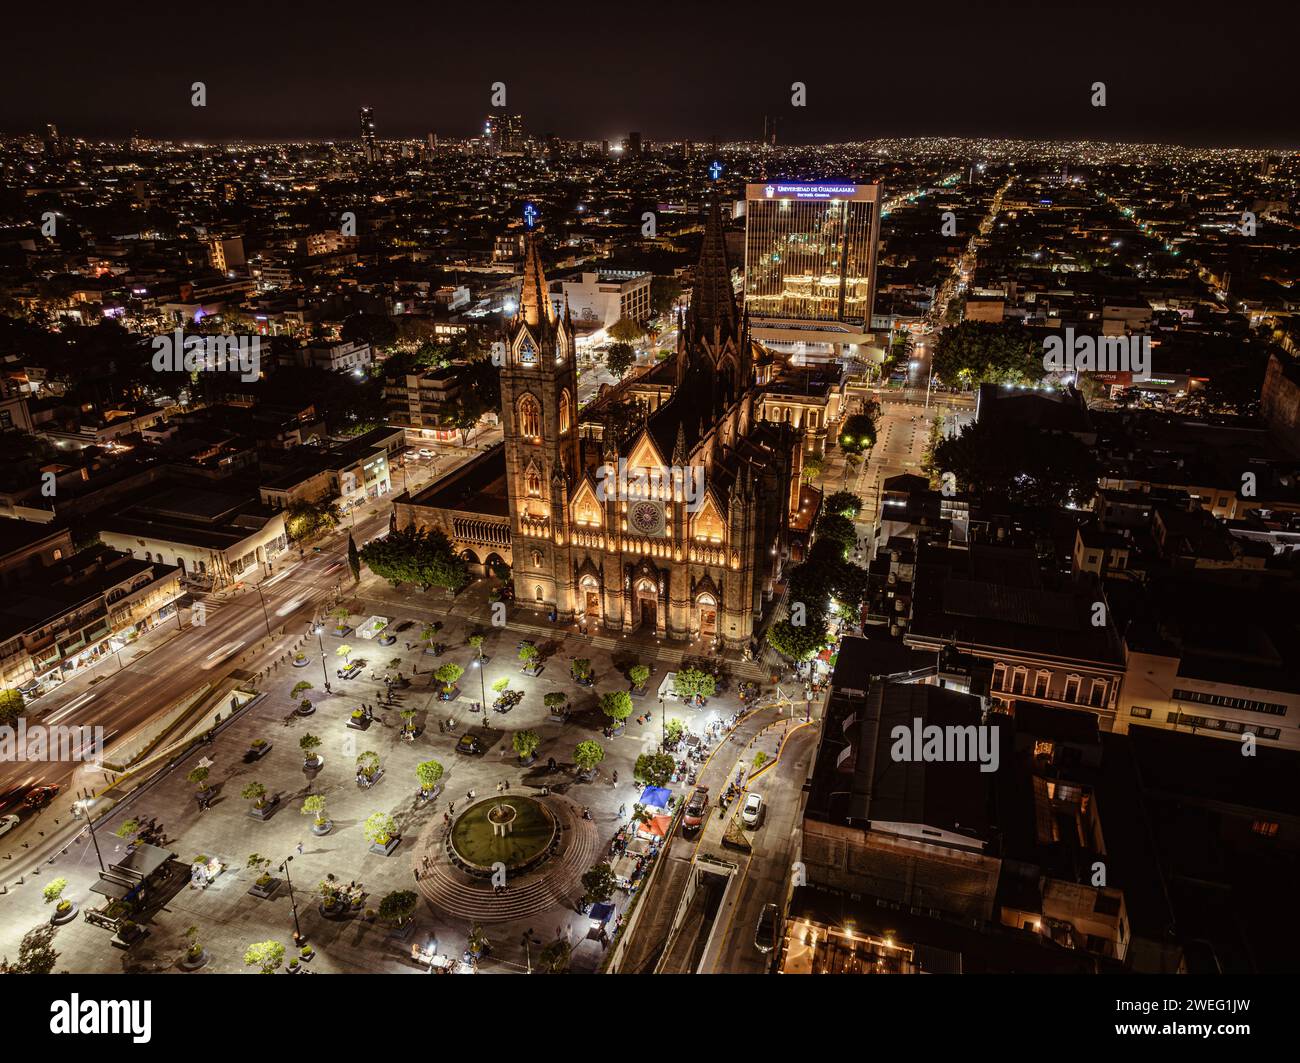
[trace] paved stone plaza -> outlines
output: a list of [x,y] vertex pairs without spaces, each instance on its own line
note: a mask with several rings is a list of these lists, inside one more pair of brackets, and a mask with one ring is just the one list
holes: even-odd
[[[288,858],[302,932],[317,951],[308,968],[319,972],[422,970],[409,959],[414,942],[459,958],[474,920],[481,919],[492,948],[479,969],[518,972],[548,940],[567,934],[574,946],[572,970],[594,970],[603,946],[587,936],[589,921],[575,911],[581,873],[604,856],[641,790],[631,780],[636,756],[658,749],[661,726],[656,689],[680,659],[684,647],[587,636],[538,623],[535,614],[511,608],[506,628],[491,628],[487,581],[479,581],[452,603],[405,588],[395,590],[368,575],[345,601],[353,628],[375,613],[410,625],[389,648],[351,635],[324,639],[332,691],[325,693],[313,638],[310,667],[280,666],[258,685],[264,695],[175,768],[116,809],[97,829],[105,862],[121,859],[126,843],[112,833],[124,820],[156,821],[163,844],[186,866],[198,855],[218,858],[227,868],[206,888],[185,884],[146,923],[150,935],[127,951],[109,947],[110,932],[78,918],[58,930],[59,969],[91,972],[176,970],[191,924],[211,957],[204,972],[243,972],[243,952],[250,943],[275,938],[291,949],[294,920],[287,883],[266,900],[247,893],[257,874],[245,865],[255,852],[279,865]],[[454,883],[443,850],[444,814],[505,788],[543,800],[562,826],[563,852],[498,897],[487,883],[466,903],[465,882]],[[85,908],[103,900],[88,889],[98,876],[95,854],[84,832],[65,852],[0,898],[0,954],[15,955],[22,934],[50,916],[40,894],[42,882],[61,874],[70,881],[66,895]],[[623,736],[606,739],[597,700],[604,691],[628,688],[624,670],[639,661],[654,667],[646,697],[637,699]],[[418,888],[422,901],[406,935],[364,916],[386,893]],[[667,713],[697,732],[739,708],[735,679],[701,710],[669,701]],[[316,887],[330,874],[341,884],[358,883],[365,896],[359,911],[331,919],[318,909]],[[378,811],[394,816],[402,841],[389,857],[372,852],[362,830],[365,819]],[[509,714],[472,712],[473,702],[493,701],[492,682],[505,677],[525,697]],[[466,668],[459,697],[450,704],[438,700],[431,672],[448,660]],[[576,778],[573,748],[587,738],[600,742],[607,756],[590,782]],[[241,792],[250,782],[262,783],[279,808],[264,821],[253,817]],[[445,768],[438,795],[422,802],[415,765],[434,758]],[[548,655],[537,678],[523,675],[516,652],[521,638],[533,638]],[[202,757],[210,759],[211,805],[201,810],[186,776]],[[332,832],[317,838],[300,806],[313,793],[324,796]],[[526,728],[542,736],[534,763],[521,767],[511,745],[512,734]],[[379,755],[384,774],[365,790],[356,782],[356,757],[369,750]],[[345,640],[365,666],[354,680],[337,680],[335,650]],[[437,659],[418,643],[423,623],[437,619],[445,625],[436,638],[448,647]],[[568,694],[573,712],[564,723],[551,720],[542,697],[553,690]],[[410,685],[394,691],[393,704],[385,704],[382,674],[393,657]],[[310,681],[314,715],[299,717],[289,691],[297,681]],[[307,732],[320,737],[321,767],[306,771],[299,741]],[[585,689],[570,679],[570,661],[590,657],[597,682]],[[485,633],[483,682],[465,638],[477,629]],[[350,713],[363,704],[374,707],[374,721],[365,732],[347,727]],[[456,752],[456,742],[468,731],[479,737],[485,751],[476,756]],[[401,739],[403,709],[415,709],[416,740]],[[270,753],[251,763],[245,755],[256,738],[271,743]],[[450,716],[454,732],[439,732]],[[526,954],[523,935],[534,931]]]

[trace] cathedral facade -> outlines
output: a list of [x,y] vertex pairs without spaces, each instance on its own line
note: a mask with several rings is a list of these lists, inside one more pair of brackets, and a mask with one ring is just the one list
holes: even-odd
[[653,406],[603,397],[579,415],[575,338],[570,314],[551,302],[535,234],[529,233],[518,315],[507,339],[501,378],[505,473],[515,601],[594,631],[651,634],[671,640],[708,639],[735,651],[748,646],[789,551],[790,525],[800,506],[802,429],[758,417],[762,396],[754,367],[766,359],[736,304],[723,237],[720,207],[713,199],[689,311],[679,323],[676,353],[653,371],[666,398]]

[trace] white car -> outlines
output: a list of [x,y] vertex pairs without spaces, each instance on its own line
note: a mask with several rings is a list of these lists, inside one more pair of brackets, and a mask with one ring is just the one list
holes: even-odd
[[429,448],[422,448],[418,451],[421,458],[430,458],[434,457],[435,452]]
[[764,807],[761,795],[752,791],[746,798],[741,814],[742,823],[749,827],[757,827],[761,820]]
[[20,823],[20,818],[16,815],[7,815],[0,818],[0,836],[2,836],[16,827]]

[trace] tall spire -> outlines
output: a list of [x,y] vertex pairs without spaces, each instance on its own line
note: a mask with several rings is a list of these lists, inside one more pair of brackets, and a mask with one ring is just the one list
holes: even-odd
[[543,321],[549,324],[555,324],[555,313],[550,301],[535,231],[529,230],[526,235],[524,273],[520,301],[520,312],[525,323],[535,327]]
[[720,200],[716,192],[711,192],[709,210],[700,258],[695,271],[695,282],[689,309],[689,323],[695,336],[714,342],[716,329],[720,341],[739,336],[739,322],[724,236]]

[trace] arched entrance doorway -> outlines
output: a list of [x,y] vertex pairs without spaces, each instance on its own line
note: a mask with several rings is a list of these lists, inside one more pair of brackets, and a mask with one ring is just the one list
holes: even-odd
[[595,624],[599,622],[601,617],[601,604],[598,580],[591,576],[584,576],[581,581],[580,588],[580,603],[579,608],[587,624]]
[[636,608],[635,613],[638,628],[652,631],[657,630],[657,587],[652,580],[644,578],[637,582],[635,589],[636,595]]
[[701,638],[714,638],[717,634],[717,601],[710,593],[702,593],[697,598],[696,604],[697,616],[697,628]]

